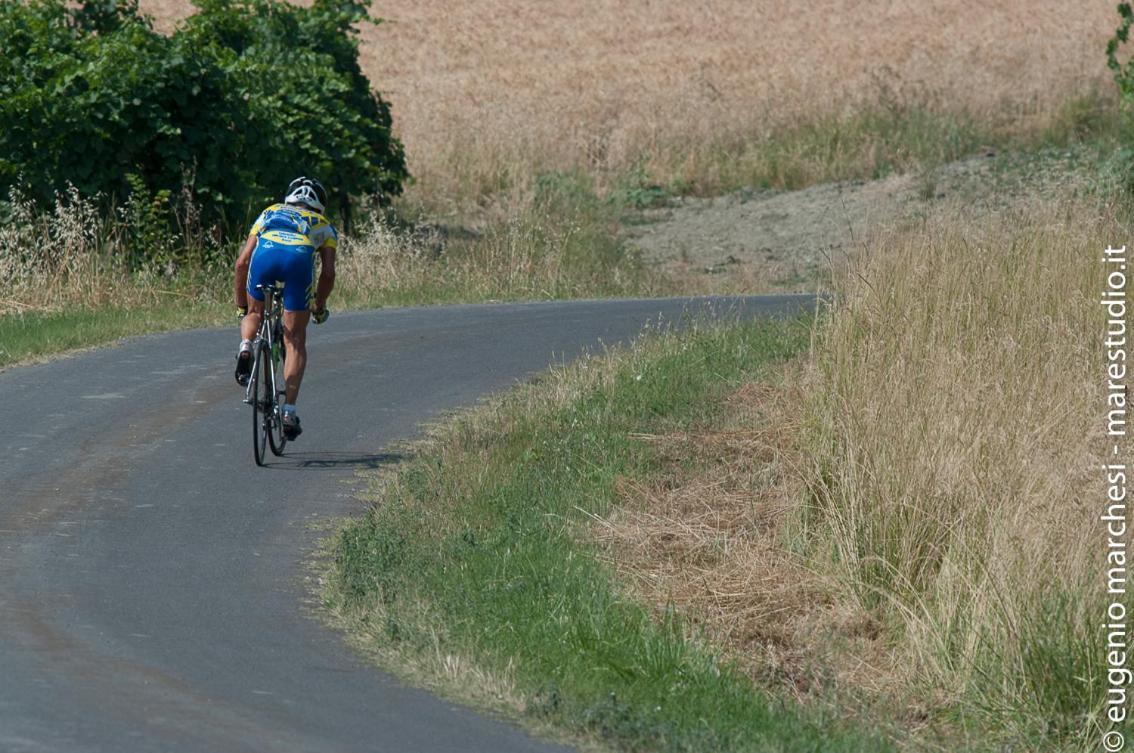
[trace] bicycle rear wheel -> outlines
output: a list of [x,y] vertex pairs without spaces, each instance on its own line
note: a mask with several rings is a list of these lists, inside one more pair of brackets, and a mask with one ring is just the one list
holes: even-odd
[[261,342],[257,349],[252,371],[253,437],[254,455],[257,466],[263,466],[269,438],[274,399],[274,386],[271,379],[270,354],[265,343]]
[[283,391],[279,389],[277,382],[282,383],[283,379],[281,372],[282,363],[276,364],[273,358],[272,368],[265,370],[265,380],[271,382],[273,399],[267,435],[272,453],[277,456],[281,456],[288,440],[283,431],[282,413]]

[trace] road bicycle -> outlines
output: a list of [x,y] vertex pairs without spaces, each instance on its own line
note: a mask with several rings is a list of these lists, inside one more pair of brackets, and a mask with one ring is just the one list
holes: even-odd
[[253,360],[251,373],[243,401],[253,407],[253,445],[255,461],[258,466],[263,466],[267,447],[276,456],[281,456],[288,440],[283,429],[283,405],[285,401],[283,366],[286,354],[283,335],[282,287],[274,283],[257,285],[256,290],[264,293],[264,311],[258,331],[253,343]]

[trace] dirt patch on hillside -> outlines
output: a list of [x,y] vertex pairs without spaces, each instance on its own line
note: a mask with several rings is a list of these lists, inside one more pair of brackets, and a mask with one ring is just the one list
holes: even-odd
[[829,184],[792,192],[763,192],[745,191],[709,199],[686,198],[675,200],[671,205],[644,213],[643,224],[629,226],[626,233],[648,262],[658,264],[669,272],[735,275],[760,271],[774,289],[810,288],[826,269],[837,263],[875,227],[909,213],[908,205],[914,198],[914,177],[900,176],[878,181]]
[[678,277],[719,275],[719,289],[731,289],[730,280],[754,282],[752,289],[767,292],[814,290],[842,266],[850,255],[881,231],[923,216],[933,204],[947,201],[962,202],[976,214],[992,211],[1025,195],[1044,196],[1056,182],[1066,190],[1068,182],[1077,180],[1074,166],[1068,164],[1067,154],[1042,159],[1017,155],[998,155],[990,151],[925,173],[894,176],[878,180],[826,184],[795,191],[760,191],[749,189],[714,198],[675,198],[661,206],[625,219],[623,235],[641,251],[645,260]]

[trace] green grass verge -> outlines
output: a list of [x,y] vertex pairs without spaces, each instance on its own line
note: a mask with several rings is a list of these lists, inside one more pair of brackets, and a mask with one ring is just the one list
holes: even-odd
[[363,518],[350,522],[335,540],[324,600],[337,621],[385,666],[473,702],[518,711],[529,721],[622,750],[851,751],[889,750],[887,743],[824,714],[766,695],[719,655],[675,610],[660,616],[627,599],[586,538],[585,527],[614,504],[616,480],[645,477],[660,466],[652,448],[629,435],[695,426],[711,418],[728,389],[806,347],[808,328],[797,321],[733,326],[653,339],[630,352],[584,362],[447,424],[415,458],[376,485],[376,503]]
[[0,368],[77,349],[103,345],[125,337],[192,327],[214,326],[228,321],[225,308],[217,304],[189,303],[171,301],[170,305],[140,309],[103,308],[91,309],[71,309],[58,312],[19,314],[0,316]]

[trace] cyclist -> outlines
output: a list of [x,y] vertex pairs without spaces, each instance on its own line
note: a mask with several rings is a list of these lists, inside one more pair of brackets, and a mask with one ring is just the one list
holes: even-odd
[[[296,403],[307,360],[305,344],[307,326],[312,315],[319,324],[327,319],[326,301],[334,286],[337,232],[324,215],[326,191],[317,180],[301,176],[290,183],[283,201],[265,209],[253,225],[236,262],[234,292],[236,304],[241,315],[241,343],[237,354],[236,381],[243,386],[249,382],[252,364],[252,340],[258,329],[264,309],[263,293],[256,291],[256,286],[282,280],[284,340],[287,356],[283,363],[286,392],[282,419],[285,436],[293,441],[302,431],[296,411]],[[322,263],[318,280],[314,282],[314,266],[316,253]]]

